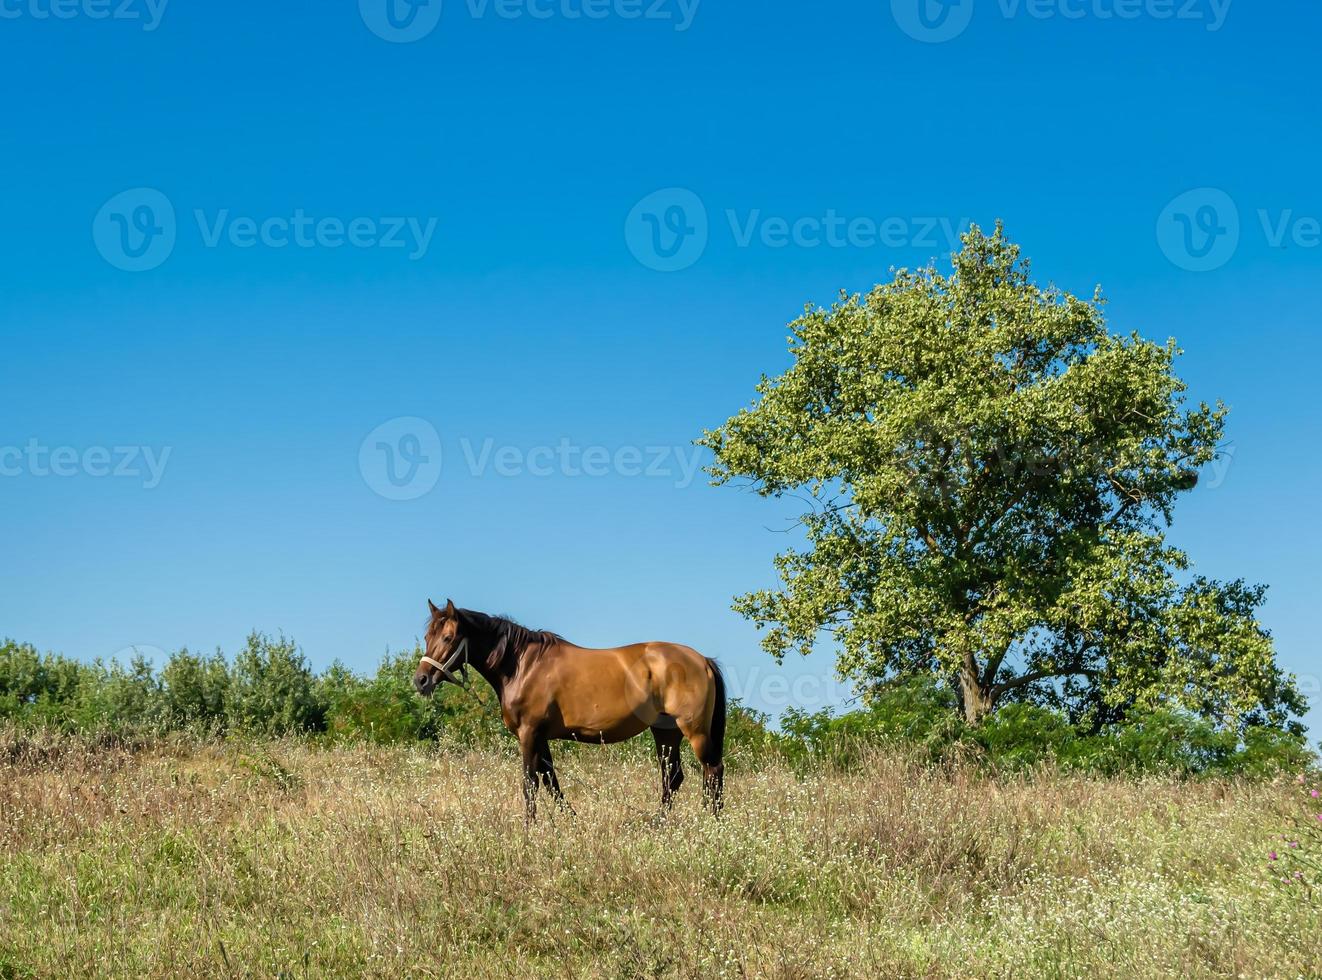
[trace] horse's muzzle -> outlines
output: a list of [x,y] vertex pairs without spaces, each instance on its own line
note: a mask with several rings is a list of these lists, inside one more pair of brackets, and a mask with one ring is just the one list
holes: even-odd
[[417,693],[425,697],[431,696],[435,689],[436,683],[432,675],[424,673],[418,673],[414,679],[414,685]]

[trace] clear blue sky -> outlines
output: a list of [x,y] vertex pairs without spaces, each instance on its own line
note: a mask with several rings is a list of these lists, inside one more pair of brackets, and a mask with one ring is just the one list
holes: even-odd
[[776,670],[728,604],[732,594],[769,583],[790,507],[686,477],[678,455],[634,461],[627,447],[680,447],[748,401],[758,376],[785,367],[785,325],[803,307],[949,252],[946,227],[1003,217],[1042,277],[1080,292],[1104,285],[1114,326],[1181,341],[1193,394],[1229,403],[1233,465],[1184,501],[1174,534],[1207,575],[1269,582],[1267,618],[1286,664],[1317,690],[1318,378],[1322,201],[1316,4],[1149,0],[929,0],[727,3],[668,0],[462,0],[387,11],[384,0],[206,4],[78,0],[0,1],[0,78],[6,94],[0,153],[4,198],[0,384],[0,499],[0,633],[81,657],[108,656],[129,646],[235,650],[252,627],[292,634],[319,668],[337,657],[361,669],[418,635],[428,596],[513,615],[591,645],[662,636],[688,642],[732,665],[739,691],[762,708],[841,696],[810,684],[788,698],[774,680],[830,676],[825,655]]

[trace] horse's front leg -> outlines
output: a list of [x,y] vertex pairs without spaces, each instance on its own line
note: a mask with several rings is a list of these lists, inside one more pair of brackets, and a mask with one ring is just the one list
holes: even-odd
[[538,788],[541,753],[540,739],[534,731],[519,731],[518,737],[521,753],[523,773],[523,784],[525,803],[525,824],[531,824],[536,818],[536,797]]
[[567,801],[560,787],[547,740],[543,740],[540,747],[539,773],[543,787],[549,791],[559,808],[571,814],[575,813]]

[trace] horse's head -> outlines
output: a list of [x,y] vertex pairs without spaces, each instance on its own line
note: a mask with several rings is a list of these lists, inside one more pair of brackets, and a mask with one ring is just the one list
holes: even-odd
[[424,655],[420,660],[414,680],[415,690],[425,697],[431,697],[443,679],[456,684],[460,683],[454,672],[466,669],[468,658],[468,640],[464,633],[464,625],[453,602],[448,600],[445,609],[439,608],[429,600],[430,620],[426,634]]

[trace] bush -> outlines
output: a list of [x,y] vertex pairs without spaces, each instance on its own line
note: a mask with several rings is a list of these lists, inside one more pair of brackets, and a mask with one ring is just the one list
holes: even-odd
[[68,658],[52,654],[41,655],[31,645],[5,640],[0,646],[0,718],[7,718],[30,724],[61,728],[72,728],[74,711],[81,690],[94,681],[91,667]]
[[[316,677],[295,642],[254,632],[231,666],[219,652],[207,657],[182,650],[170,656],[158,675],[148,660],[85,664],[8,640],[0,645],[0,717],[23,725],[119,736],[181,730],[206,734],[282,735],[323,733],[338,740],[384,743],[435,741],[466,745],[494,744],[508,739],[493,692],[478,679],[467,691],[446,684],[432,699],[417,698],[411,685],[421,649],[385,656],[372,676],[359,675],[338,662]],[[971,757],[996,770],[1015,771],[1045,764],[1101,774],[1236,775],[1263,777],[1309,768],[1317,760],[1301,736],[1266,727],[1249,727],[1240,732],[1170,709],[1146,711],[1092,735],[1079,731],[1057,710],[1025,703],[1007,703],[975,729],[963,724],[952,689],[923,676],[883,686],[869,693],[866,706],[847,713],[787,711],[777,732],[765,715],[731,700],[727,715],[727,754],[743,766],[757,766],[774,757],[801,766],[825,764],[846,769],[858,765],[871,744],[903,748],[929,762]],[[641,739],[621,752],[652,752],[649,740]]]
[[166,714],[172,726],[219,733],[225,730],[227,718],[226,706],[230,695],[230,670],[219,650],[210,657],[195,655],[184,649],[171,655],[162,672],[162,693]]
[[318,698],[313,674],[297,645],[282,636],[274,640],[254,631],[234,661],[225,699],[227,725],[230,729],[247,734],[280,735],[312,732],[324,729],[325,710]]
[[1069,762],[1077,739],[1075,729],[1061,713],[1042,707],[1023,703],[1007,703],[989,716],[980,727],[969,732],[969,739],[1001,767],[1012,770],[1029,768],[1050,761]]
[[778,736],[772,729],[767,715],[745,706],[737,699],[731,699],[727,705],[727,721],[725,747],[727,758],[735,757],[743,764],[757,764],[769,756],[779,754]]
[[418,649],[384,657],[373,677],[361,677],[337,662],[319,679],[319,687],[326,710],[327,730],[336,737],[385,743],[390,742],[443,739],[468,744],[487,744],[508,736],[500,719],[500,709],[491,691],[479,680],[467,691],[444,685],[432,698],[424,699],[415,694],[412,681],[423,650]]
[[836,716],[829,709],[809,714],[793,708],[788,709],[782,722],[781,751],[792,759],[825,761],[838,766],[852,766],[865,746],[875,744],[906,745],[931,758],[941,758],[962,736],[966,728],[956,712],[953,692],[923,676],[889,684],[870,693],[866,708]]
[[84,672],[72,713],[73,726],[83,731],[99,731],[124,734],[164,731],[169,725],[160,683],[149,660],[136,653],[127,668],[114,660],[107,665],[98,660],[89,671]]
[[434,736],[439,727],[435,717],[435,703],[418,697],[412,689],[412,667],[404,662],[404,657],[386,655],[372,678],[360,677],[336,661],[318,680],[319,698],[326,707],[327,732],[339,737],[383,743],[416,740]]
[[1307,770],[1319,761],[1302,737],[1274,729],[1254,726],[1248,729],[1243,738],[1243,745],[1233,761],[1234,771],[1259,778],[1276,776],[1283,772]]
[[1158,773],[1177,776],[1232,775],[1270,776],[1307,767],[1317,760],[1302,737],[1274,729],[1251,727],[1239,732],[1182,712],[1165,709],[1137,713],[1122,724],[1113,725],[1094,735],[1082,734],[1059,711],[1026,703],[1005,703],[977,728],[966,727],[956,711],[953,691],[927,678],[916,678],[878,689],[865,708],[837,716],[828,711],[809,714],[789,709],[783,721],[778,749],[791,759],[810,759],[845,768],[856,764],[864,746],[875,744],[906,745],[933,761],[971,753],[996,770],[1017,771],[1049,763],[1064,769],[1106,774]]

